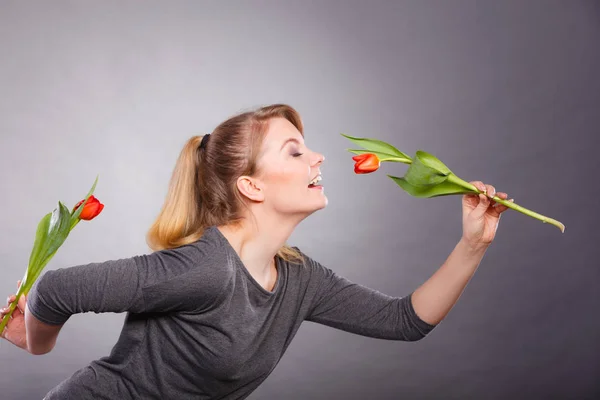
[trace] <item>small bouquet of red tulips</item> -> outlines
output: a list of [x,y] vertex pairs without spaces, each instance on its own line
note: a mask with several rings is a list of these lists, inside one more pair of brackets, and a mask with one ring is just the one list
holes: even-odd
[[[364,149],[346,149],[357,156],[351,158],[356,162],[354,170],[356,174],[365,174],[373,172],[380,168],[381,162],[401,162],[410,166],[403,177],[388,175],[394,182],[411,195],[420,198],[428,198],[448,195],[469,194],[479,194],[483,192],[478,188],[455,175],[446,165],[435,156],[419,149],[413,159],[390,144],[377,139],[353,137],[345,134],[341,134],[355,144]],[[494,195],[493,201],[532,217],[555,226],[564,233],[565,227],[561,222],[537,213]]]
[[86,197],[75,205],[72,212],[60,201],[58,207],[52,212],[45,215],[38,224],[36,235],[27,270],[16,294],[16,298],[10,305],[10,311],[5,315],[0,324],[0,335],[1,335],[18,303],[19,299],[21,295],[27,295],[36,280],[39,276],[43,269],[64,242],[73,228],[82,220],[91,220],[98,216],[105,206],[92,195],[95,189],[98,178],[97,176],[94,184]]

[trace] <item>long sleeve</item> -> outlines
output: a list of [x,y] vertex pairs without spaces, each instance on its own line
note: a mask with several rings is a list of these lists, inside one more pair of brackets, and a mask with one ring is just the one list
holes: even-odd
[[151,312],[190,311],[200,308],[202,304],[210,300],[211,294],[199,287],[199,282],[204,282],[207,275],[202,268],[211,256],[210,252],[195,243],[174,249],[161,250],[147,255],[137,255],[132,257],[46,271],[33,285],[28,296],[28,308],[35,317],[46,323],[56,325],[65,323],[72,314],[88,312],[123,312],[127,311],[136,313]]
[[409,341],[416,341],[426,336],[435,326],[427,323],[419,318],[412,305],[411,298],[412,293],[405,297],[393,297],[350,281],[305,255],[310,273],[309,292],[312,297],[310,310],[305,319],[314,322],[364,336],[383,339]]

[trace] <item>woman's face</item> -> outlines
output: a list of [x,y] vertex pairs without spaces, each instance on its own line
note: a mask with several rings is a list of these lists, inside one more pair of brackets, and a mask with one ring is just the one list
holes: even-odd
[[268,132],[263,143],[261,156],[258,161],[259,175],[252,180],[253,184],[247,182],[243,184],[247,196],[262,203],[279,214],[294,214],[305,217],[316,211],[325,207],[328,201],[322,186],[309,187],[309,182],[320,173],[320,166],[325,157],[321,154],[313,151],[306,146],[302,135],[294,125],[284,118],[275,118],[270,120]]

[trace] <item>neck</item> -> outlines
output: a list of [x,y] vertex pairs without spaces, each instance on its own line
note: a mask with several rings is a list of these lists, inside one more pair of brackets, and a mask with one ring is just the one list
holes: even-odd
[[226,238],[237,253],[246,268],[254,275],[261,277],[268,277],[271,273],[275,265],[275,256],[280,248],[285,244],[299,221],[289,221],[287,224],[280,216],[272,217],[261,215],[254,219],[246,218],[240,226],[236,227],[228,225],[222,225],[217,227]]

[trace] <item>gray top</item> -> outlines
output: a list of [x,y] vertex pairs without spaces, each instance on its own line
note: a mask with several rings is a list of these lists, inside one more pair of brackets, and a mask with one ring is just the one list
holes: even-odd
[[46,271],[33,285],[28,298],[28,306],[35,317],[49,324],[64,324],[72,314],[87,312],[127,312],[121,334],[110,355],[93,361],[62,382],[47,394],[45,400],[92,399],[244,399],[264,381],[274,369],[304,320],[311,321],[356,334],[381,339],[411,341],[420,339],[435,327],[416,316],[409,296],[393,297],[349,281],[302,253],[306,260],[305,265],[292,263],[276,258],[278,277],[272,293],[254,280],[229,242],[215,226],[210,226],[198,241],[181,247],[129,258]]

